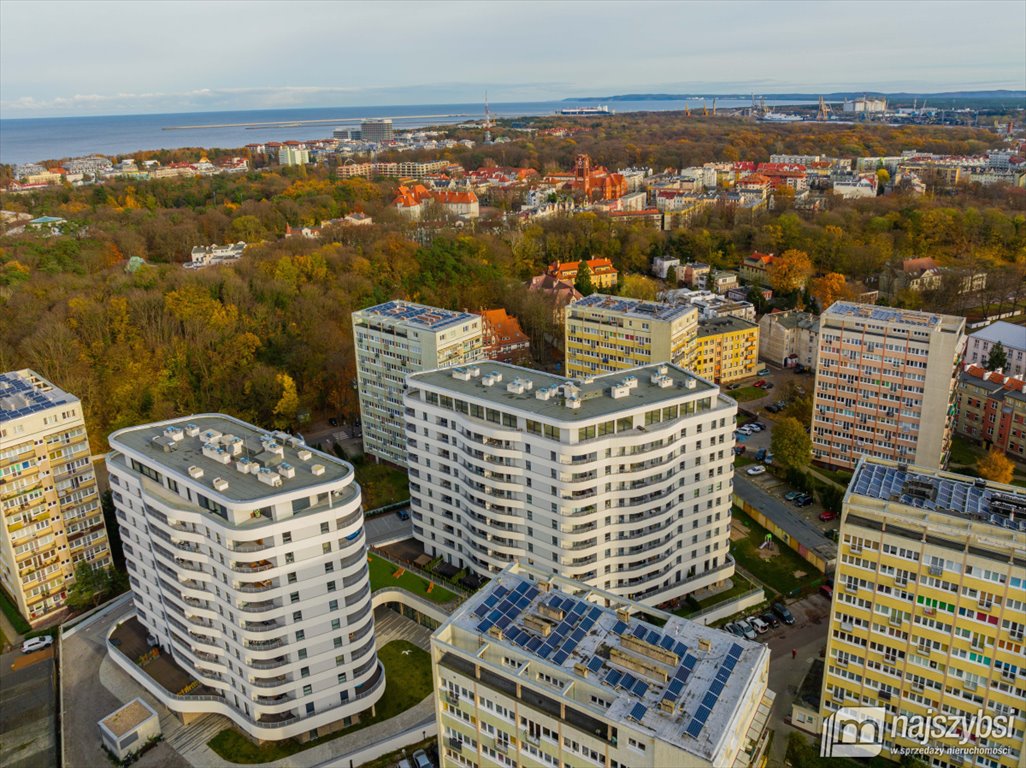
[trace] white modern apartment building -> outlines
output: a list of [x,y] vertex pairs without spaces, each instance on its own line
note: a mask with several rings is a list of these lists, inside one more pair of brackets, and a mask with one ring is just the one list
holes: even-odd
[[502,363],[486,362],[463,367],[410,375],[405,399],[411,499],[415,535],[429,554],[486,576],[518,560],[653,606],[726,581],[735,570],[729,551],[736,402],[720,394],[716,386],[673,365],[655,365],[578,382]]
[[888,459],[938,469],[946,464],[953,424],[955,385],[966,343],[965,318],[846,302],[835,302],[820,317],[812,423],[813,459],[831,466],[853,469],[861,455]]
[[85,561],[100,569],[111,565],[109,545],[93,469],[81,402],[34,372],[27,369],[0,374],[0,512],[0,582],[23,616],[35,625],[61,611],[77,565]]
[[352,315],[360,407],[363,426],[364,449],[368,453],[402,466],[406,466],[406,439],[404,431],[402,396],[407,374],[469,363],[484,357],[481,316],[399,301],[393,301],[356,312]]
[[[270,433],[224,414],[206,414],[119,430],[111,435],[107,465],[122,535],[137,620],[167,654],[205,688],[202,699],[171,695],[151,679],[147,689],[169,709],[181,713],[213,712],[227,716],[252,737],[262,740],[313,737],[341,727],[374,705],[384,691],[384,673],[376,654],[361,493],[350,465],[314,450],[284,433]],[[134,659],[114,658],[139,676]]]
[[[761,765],[767,741],[766,723],[775,695],[768,688],[769,648],[545,572],[514,564],[462,605],[432,636],[431,647],[441,765],[445,768],[488,766],[607,766],[611,768],[747,768]],[[658,627],[638,615],[651,615],[666,623]]]

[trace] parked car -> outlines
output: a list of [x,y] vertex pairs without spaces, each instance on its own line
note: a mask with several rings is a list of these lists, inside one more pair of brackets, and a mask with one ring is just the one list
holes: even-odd
[[760,462],[764,459],[767,453],[767,449],[763,448],[759,448],[755,455],[755,459]]
[[761,422],[755,421],[757,422],[752,422],[752,426],[757,428],[760,430],[764,430],[766,429],[766,425]]
[[734,391],[740,388],[741,385],[737,383],[732,383],[734,384],[731,384],[726,387],[727,391]]
[[757,371],[757,375],[762,376],[767,376],[771,373],[769,368],[768,367],[764,367]]
[[406,521],[410,519],[410,511],[406,508],[402,508],[397,511],[397,515],[401,521]]
[[750,467],[746,470],[747,475],[753,476],[760,475],[766,472],[765,466],[759,465],[754,466]]
[[794,490],[785,494],[783,498],[787,501],[793,501],[803,494],[803,492],[798,490]]
[[758,379],[754,384],[753,386],[757,388],[762,388],[767,383],[765,379]]
[[819,519],[824,522],[833,520],[837,518],[837,513],[827,510],[826,510],[819,514]]
[[772,604],[772,609],[777,616],[787,625],[791,625],[795,624],[795,618],[788,608],[782,602],[776,602]]
[[433,764],[424,750],[418,750],[413,753],[414,768],[434,768]]
[[759,432],[763,431],[763,426],[755,422],[753,422],[745,426],[750,430],[754,432]]
[[773,461],[773,453],[767,453],[762,460],[765,465],[771,465]]
[[765,407],[766,412],[775,413],[779,412],[780,409],[775,403]]
[[762,634],[769,630],[770,626],[757,616],[747,618],[749,624],[755,629],[758,634]]
[[752,641],[757,640],[757,633],[753,627],[744,619],[740,619],[737,623],[738,626],[742,631],[745,638]]
[[814,500],[813,495],[806,493],[796,499],[794,505],[800,508],[808,506],[812,504]]
[[733,635],[743,637],[743,634],[734,622],[728,622],[727,624],[723,625],[722,629],[727,632]]
[[771,611],[767,611],[759,617],[772,628],[776,628],[780,626],[780,623],[778,619]]
[[763,386],[762,388],[767,391],[773,389],[775,385],[771,382],[766,382]]
[[734,448],[735,455],[743,455],[746,451],[746,445],[736,445]]
[[50,647],[53,642],[53,637],[49,635],[45,635],[26,639],[21,646],[22,653],[32,653]]
[[413,767],[409,759],[403,758],[397,763],[396,768],[413,768]]
[[828,599],[832,599],[832,594],[833,590],[832,586],[826,584],[822,584],[819,590],[820,594]]

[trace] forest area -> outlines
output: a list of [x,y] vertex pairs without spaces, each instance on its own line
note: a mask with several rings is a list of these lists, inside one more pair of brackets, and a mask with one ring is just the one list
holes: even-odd
[[[751,250],[807,252],[814,274],[837,273],[869,281],[887,264],[904,257],[931,256],[947,266],[988,270],[993,292],[1026,283],[1026,190],[1006,187],[965,188],[950,196],[889,195],[864,201],[833,201],[828,211],[811,214],[782,208],[741,219],[728,206],[714,207],[687,227],[668,232],[587,213],[520,224],[494,220],[459,229],[437,221],[421,227],[401,220],[390,207],[395,180],[336,179],[329,167],[259,169],[244,175],[111,183],[3,197],[2,208],[65,218],[69,223],[60,237],[31,233],[0,236],[0,371],[30,367],[82,399],[94,450],[103,450],[107,433],[128,425],[202,411],[223,411],[269,427],[293,427],[298,411],[356,416],[355,373],[350,312],[397,297],[458,310],[506,306],[536,343],[554,329],[551,308],[522,284],[551,262],[606,257],[636,286],[656,255],[670,255],[732,269]],[[641,164],[678,166],[737,157],[762,161],[772,152],[840,154],[889,154],[905,148],[966,153],[997,145],[998,139],[983,130],[863,126],[765,127],[737,121],[700,120],[682,125],[680,116],[650,115],[643,118],[618,117],[569,139],[539,137],[448,153],[468,169],[489,163],[567,168],[580,150],[611,168]],[[201,270],[183,270],[192,246],[239,241],[250,243],[239,263]],[[374,216],[373,227],[328,227],[320,240],[283,237],[286,226],[312,225],[356,211]],[[137,255],[147,263],[135,272],[126,271],[126,260]],[[953,295],[925,297],[942,310]]]

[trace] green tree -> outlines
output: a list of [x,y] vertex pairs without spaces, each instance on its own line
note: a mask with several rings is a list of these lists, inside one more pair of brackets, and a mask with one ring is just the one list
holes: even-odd
[[671,288],[675,288],[679,285],[677,266],[670,266],[667,270],[666,282]]
[[811,453],[812,445],[811,440],[804,426],[796,419],[792,417],[785,417],[779,421],[773,430],[771,441],[771,447],[775,460],[779,461],[783,466],[795,469],[801,469],[808,466],[811,460]]
[[654,279],[640,275],[625,275],[622,279],[620,285],[619,295],[630,298],[652,301],[656,299],[658,292],[658,286]]
[[588,296],[595,292],[595,288],[593,284],[590,269],[586,261],[582,259],[579,263],[578,270],[575,281],[575,289],[584,296]]
[[110,580],[104,569],[97,568],[88,562],[81,562],[75,567],[74,582],[67,592],[66,604],[70,609],[77,610],[96,606],[108,592],[110,585]]
[[1005,368],[1007,364],[1007,354],[1002,342],[997,342],[991,349],[988,355],[986,366],[987,370],[992,371]]

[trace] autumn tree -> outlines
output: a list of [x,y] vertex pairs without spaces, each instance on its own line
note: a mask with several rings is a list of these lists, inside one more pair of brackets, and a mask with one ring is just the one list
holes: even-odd
[[667,269],[666,282],[672,288],[676,288],[679,284],[677,267],[672,265]]
[[997,342],[990,350],[987,360],[986,367],[989,371],[1003,370],[1007,364],[1007,354],[1002,342]]
[[281,389],[281,395],[273,410],[275,427],[279,429],[285,429],[293,424],[299,407],[299,400],[295,382],[288,373],[280,373],[276,376],[276,380]]
[[653,279],[642,275],[629,274],[624,276],[620,282],[620,295],[625,297],[653,301],[656,299],[658,292],[658,285]]
[[796,249],[791,249],[784,252],[771,263],[768,269],[769,280],[772,287],[777,292],[787,294],[794,293],[804,288],[808,280],[813,273],[813,265],[807,253]]
[[802,469],[810,465],[812,445],[811,440],[804,426],[796,419],[792,417],[785,417],[776,424],[773,430],[771,440],[771,449],[775,460],[779,461],[783,466],[793,469]]
[[1014,471],[1014,465],[999,447],[993,446],[988,452],[977,461],[977,470],[980,476],[990,481],[1007,484],[1012,482]]
[[588,296],[595,292],[595,288],[592,281],[590,268],[586,260],[580,260],[578,270],[574,285],[577,291],[584,296]]
[[845,276],[836,272],[832,272],[820,277],[812,279],[810,285],[810,293],[818,305],[820,311],[824,311],[835,302],[841,300],[851,299],[852,293],[847,284]]

